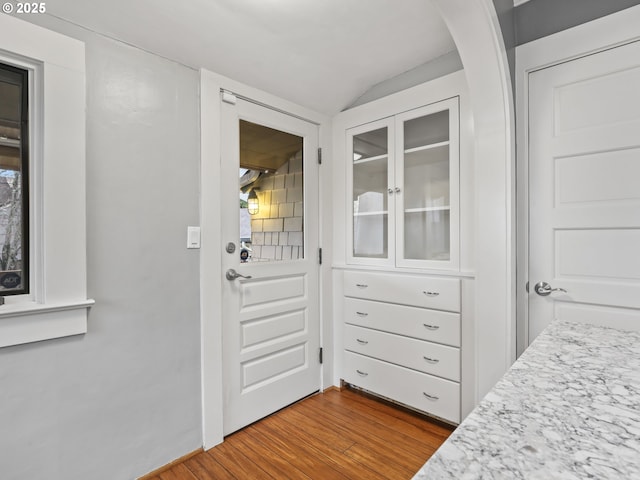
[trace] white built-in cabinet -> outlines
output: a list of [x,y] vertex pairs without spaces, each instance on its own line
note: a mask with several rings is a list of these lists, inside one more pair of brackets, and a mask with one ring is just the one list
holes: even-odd
[[473,324],[464,307],[473,304],[472,203],[471,120],[463,72],[458,73],[344,112],[334,122],[336,200],[344,197],[344,205],[337,201],[335,207],[336,259],[334,263],[336,331],[338,336],[337,374],[338,380],[452,423],[459,423],[473,405]]
[[348,241],[349,251],[348,263],[357,264],[444,269],[458,268],[458,192],[459,188],[458,101],[456,97],[348,129],[347,134],[347,168],[348,195],[353,201],[348,204],[350,221]]

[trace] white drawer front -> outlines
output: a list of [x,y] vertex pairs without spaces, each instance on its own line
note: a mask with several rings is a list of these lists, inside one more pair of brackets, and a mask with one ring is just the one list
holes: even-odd
[[458,383],[435,377],[351,352],[344,352],[344,366],[343,379],[347,382],[383,396],[449,421],[456,423],[460,423],[460,391]]
[[372,301],[346,297],[344,298],[343,317],[345,323],[366,327],[448,345],[460,347],[460,314]]
[[415,275],[400,275],[381,273],[346,271],[344,275],[344,288],[345,296],[393,303],[456,312],[460,312],[460,280],[451,278],[438,278]]
[[458,348],[433,343],[351,325],[345,325],[344,349],[379,359],[458,382],[460,381],[460,352]]

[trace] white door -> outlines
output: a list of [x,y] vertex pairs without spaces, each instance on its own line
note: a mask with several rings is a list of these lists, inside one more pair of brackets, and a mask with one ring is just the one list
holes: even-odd
[[[234,103],[222,102],[222,202],[223,276],[223,307],[224,435],[228,434],[318,390],[320,386],[319,270],[318,261],[318,126],[239,98]],[[256,212],[251,203],[256,196],[258,203]]]
[[533,340],[552,319],[593,323],[631,329],[640,327],[640,43],[635,42],[531,73],[529,79],[529,198],[530,220],[529,260],[529,343]]

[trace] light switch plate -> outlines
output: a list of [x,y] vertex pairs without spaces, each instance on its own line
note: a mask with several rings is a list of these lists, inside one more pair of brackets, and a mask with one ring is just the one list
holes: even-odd
[[188,226],[187,243],[187,249],[200,249],[200,226]]

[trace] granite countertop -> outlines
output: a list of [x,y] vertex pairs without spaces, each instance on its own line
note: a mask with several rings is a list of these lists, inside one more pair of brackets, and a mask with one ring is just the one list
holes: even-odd
[[415,480],[525,479],[540,480],[565,479],[569,480],[590,478],[623,480],[640,479],[640,332],[630,332],[579,323],[553,322],[530,346],[489,393],[415,476]]

